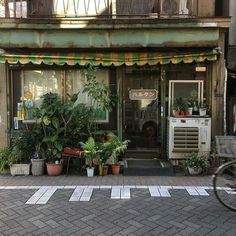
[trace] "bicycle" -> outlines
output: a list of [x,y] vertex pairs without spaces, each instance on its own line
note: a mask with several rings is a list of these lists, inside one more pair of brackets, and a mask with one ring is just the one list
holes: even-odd
[[222,205],[233,211],[236,211],[236,157],[236,137],[234,136],[217,136],[216,139],[216,143],[217,151],[220,157],[230,158],[234,158],[235,160],[234,160],[227,162],[219,167],[213,176],[213,189],[216,197]]

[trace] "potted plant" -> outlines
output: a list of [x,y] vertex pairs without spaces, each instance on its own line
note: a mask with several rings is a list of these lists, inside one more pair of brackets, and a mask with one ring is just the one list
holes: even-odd
[[175,97],[173,104],[172,105],[173,115],[175,116],[179,116],[180,114],[180,108],[181,108],[178,96],[176,99]]
[[193,98],[191,97],[190,97],[187,102],[188,110],[189,115],[193,115],[193,110],[195,102]]
[[11,132],[10,137],[10,144],[9,148],[11,149],[10,162],[9,161],[10,167],[10,171],[13,176],[16,175],[29,175],[30,173],[30,160],[33,155],[34,151],[34,147],[35,141],[31,134],[29,130],[19,130],[17,131]]
[[49,93],[42,96],[43,100],[41,106],[35,110],[34,115],[36,122],[35,131],[38,135],[37,145],[40,145],[40,155],[48,161],[46,163],[48,175],[54,175],[52,176],[60,175],[62,172],[61,154],[63,149],[63,132],[66,130],[62,124],[63,122],[60,115],[60,111],[62,104],[60,97],[56,94],[52,93]]
[[31,171],[32,175],[37,176],[43,175],[44,173],[45,161],[46,160],[42,158],[40,150],[41,144],[36,144],[34,156],[33,154],[33,158],[31,158]]
[[101,142],[100,145],[101,152],[99,156],[98,163],[99,161],[99,174],[100,176],[104,176],[108,174],[108,165],[106,165],[107,160],[112,156],[113,148],[110,141],[109,143],[107,139],[107,138]]
[[187,110],[188,110],[188,106],[186,100],[181,97],[176,97],[172,106],[173,111],[174,115],[178,116],[179,115],[185,115]]
[[199,108],[199,115],[202,116],[206,116],[207,112],[207,106],[206,101],[202,101],[204,102],[200,103]]
[[82,152],[86,159],[86,164],[89,166],[85,169],[87,169],[87,176],[89,177],[93,177],[94,175],[94,167],[93,165],[94,159],[98,157],[99,153],[101,153],[101,151],[95,141],[93,137],[89,137],[87,141],[84,143],[82,143],[82,147],[83,151]]
[[118,162],[118,158],[121,153],[124,153],[128,146],[129,140],[122,140],[117,136],[113,133],[109,133],[108,135],[108,139],[107,144],[108,145],[110,150],[111,150],[111,156],[110,156],[113,163],[112,168],[112,173],[116,175],[120,173],[120,166]]
[[185,155],[186,159],[185,163],[187,167],[190,174],[191,175],[196,175],[201,173],[206,170],[208,166],[208,162],[207,158],[204,154],[195,152],[193,152]]
[[6,173],[9,168],[12,162],[12,160],[16,158],[16,156],[14,152],[11,151],[13,150],[9,147],[3,147],[1,148],[0,149],[0,173]]

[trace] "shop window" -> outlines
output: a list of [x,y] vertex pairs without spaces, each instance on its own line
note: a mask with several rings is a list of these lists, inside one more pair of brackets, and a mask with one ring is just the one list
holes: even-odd
[[185,101],[187,102],[190,98],[191,99],[196,102],[195,106],[196,105],[203,103],[203,81],[199,80],[170,80],[169,83],[169,115],[173,114],[172,113],[171,110],[172,112],[174,102],[177,98],[181,98]]
[[[82,71],[76,70],[66,71],[67,82],[66,83],[67,91],[70,95],[71,94],[79,92],[78,101],[79,103],[83,103],[89,106],[93,106],[93,100],[89,97],[87,93],[83,92],[83,86],[86,81],[81,72]],[[97,70],[96,73],[96,80],[100,82],[104,82],[107,85],[109,85],[109,75],[108,70]],[[96,119],[98,123],[107,123],[109,119],[109,113],[106,109],[106,111],[102,111],[102,110],[97,108],[96,111],[97,119]]]
[[[18,78],[14,78],[14,95],[13,99],[14,103],[13,113],[14,121],[14,126],[17,130],[19,121],[24,120],[24,122],[28,122],[32,121],[32,112],[34,107],[39,107],[42,101],[42,96],[45,94],[50,92],[59,94],[64,101],[67,97],[67,96],[79,92],[78,102],[83,103],[89,106],[93,104],[87,93],[83,93],[83,87],[85,80],[80,70],[69,70],[65,71],[61,70],[22,70],[20,77],[20,84]],[[109,86],[109,74],[107,70],[97,70],[95,76],[98,81],[103,81]],[[97,123],[108,123],[109,119],[108,115],[109,115],[108,111],[102,111],[97,108]],[[20,85],[21,89],[18,89]]]

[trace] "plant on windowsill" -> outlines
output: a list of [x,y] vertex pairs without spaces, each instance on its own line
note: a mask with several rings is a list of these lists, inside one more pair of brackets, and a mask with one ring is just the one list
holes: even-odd
[[186,101],[181,97],[176,97],[173,103],[172,107],[174,116],[184,115],[186,114],[188,109],[188,105]]
[[207,106],[206,101],[204,101],[200,103],[199,106],[199,115],[202,116],[206,116],[207,112]]
[[175,98],[173,104],[172,105],[173,115],[175,116],[179,116],[180,114],[180,109],[181,107],[179,102],[179,98]]
[[186,159],[185,163],[188,170],[191,176],[192,175],[197,175],[201,173],[206,171],[208,166],[208,162],[207,158],[204,154],[196,152],[192,152],[185,155]]

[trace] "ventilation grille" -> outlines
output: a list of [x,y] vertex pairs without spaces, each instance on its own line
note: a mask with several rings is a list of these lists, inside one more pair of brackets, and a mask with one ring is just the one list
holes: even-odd
[[174,130],[174,145],[173,152],[195,152],[199,151],[199,129],[195,127],[175,127]]

